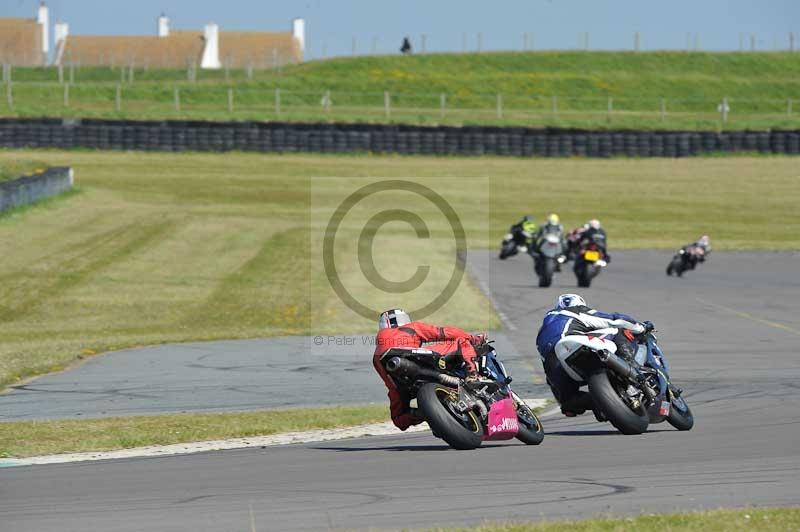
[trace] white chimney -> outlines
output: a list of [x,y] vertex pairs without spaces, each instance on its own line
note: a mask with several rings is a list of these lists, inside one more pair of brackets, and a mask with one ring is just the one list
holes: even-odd
[[221,65],[219,57],[219,40],[218,42],[219,29],[217,24],[211,23],[205,26],[204,33],[205,45],[203,51],[201,62],[201,68],[208,69],[217,69],[221,68]]
[[57,50],[60,45],[60,43],[66,39],[68,35],[69,27],[68,23],[60,21],[57,21],[54,26],[54,44]]
[[38,9],[37,22],[42,25],[42,50],[45,55],[49,54],[49,11],[43,0]]
[[167,16],[163,13],[158,17],[157,28],[157,32],[158,37],[168,37],[170,32],[169,25],[169,20]]
[[54,42],[55,56],[53,64],[62,64],[63,55],[67,37],[68,37],[69,27],[67,23],[58,20],[54,26]]
[[298,41],[299,47],[301,54],[304,53],[305,45],[305,20],[301,18],[296,18],[292,20],[293,26],[292,31],[293,37]]

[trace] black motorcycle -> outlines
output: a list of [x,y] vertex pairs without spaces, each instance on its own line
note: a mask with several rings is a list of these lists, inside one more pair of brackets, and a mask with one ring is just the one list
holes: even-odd
[[520,253],[526,253],[531,249],[532,245],[533,234],[523,230],[517,226],[512,226],[501,243],[501,247],[499,257],[502,260]]
[[687,246],[679,250],[673,257],[667,267],[666,272],[669,277],[674,273],[676,276],[681,277],[683,273],[696,267],[697,263],[705,260],[705,250],[699,246]]
[[592,281],[601,271],[607,264],[607,255],[602,247],[591,241],[580,248],[576,256],[573,270],[576,276],[578,286],[587,288],[590,287]]
[[544,431],[537,415],[510,387],[511,380],[490,343],[476,347],[477,358],[476,362],[480,380],[472,382],[465,382],[465,371],[463,359],[460,354],[442,355],[424,348],[392,348],[382,355],[380,361],[399,386],[401,392],[410,399],[416,399],[418,412],[427,422],[435,436],[447,442],[451,447],[462,450],[478,448],[484,440],[498,440],[516,438],[529,445],[538,445],[544,439]]

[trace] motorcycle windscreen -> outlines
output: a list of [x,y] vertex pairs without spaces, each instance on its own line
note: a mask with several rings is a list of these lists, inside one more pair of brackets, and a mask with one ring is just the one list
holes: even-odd
[[513,438],[517,435],[519,428],[517,414],[513,399],[509,397],[492,404],[489,410],[485,436],[484,439],[489,440],[505,440]]

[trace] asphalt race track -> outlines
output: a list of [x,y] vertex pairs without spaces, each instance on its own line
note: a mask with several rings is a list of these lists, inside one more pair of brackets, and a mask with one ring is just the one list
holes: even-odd
[[[8,393],[0,395],[0,421],[71,417],[88,417],[138,415],[180,412],[244,411],[269,408],[327,406],[337,404],[361,404],[386,401],[386,390],[371,364],[375,335],[353,336],[319,337],[321,345],[315,345],[314,337],[291,337],[162,345],[121,351],[95,357],[76,368],[60,373],[48,375],[14,387]],[[542,397],[549,393],[541,383],[541,370],[517,352],[506,334],[493,335],[518,384],[518,392],[527,397]]]
[[[800,255],[788,253],[714,253],[709,263],[679,279],[664,276],[669,252],[615,253],[611,265],[584,294],[590,304],[602,309],[624,311],[655,322],[676,383],[682,386],[697,419],[694,430],[681,434],[664,423],[639,436],[623,436],[588,416],[570,419],[558,416],[544,420],[548,434],[540,447],[528,447],[515,443],[492,444],[470,452],[451,451],[427,433],[170,457],[2,469],[0,475],[0,530],[251,530],[298,530],[413,527],[497,520],[549,519],[752,505],[800,505],[800,358],[797,345],[800,340]],[[576,290],[571,271],[562,272],[551,289],[536,289],[529,259],[517,257],[504,263],[495,260],[483,273],[512,328],[508,333],[518,346],[530,341],[544,310],[559,292]]]

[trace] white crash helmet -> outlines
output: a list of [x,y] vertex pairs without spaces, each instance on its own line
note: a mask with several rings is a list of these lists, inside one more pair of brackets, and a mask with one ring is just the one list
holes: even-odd
[[412,321],[409,315],[403,309],[391,309],[381,313],[379,319],[379,331],[388,328],[395,328],[409,323]]
[[710,245],[710,240],[708,235],[704,235],[699,238],[698,243],[702,246],[706,246],[706,247]]
[[587,222],[588,229],[589,228],[591,228],[596,230],[601,228],[600,220],[596,219],[592,219]]
[[570,307],[579,306],[587,306],[585,300],[580,296],[576,294],[563,294],[557,297],[556,304],[556,309],[565,309]]

